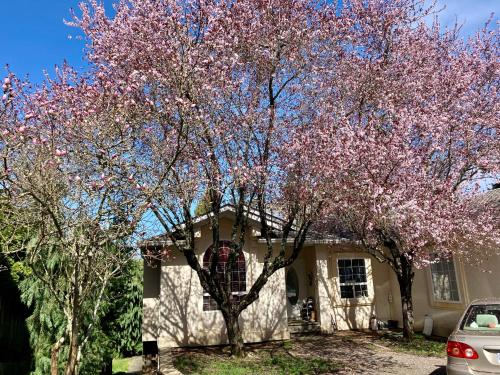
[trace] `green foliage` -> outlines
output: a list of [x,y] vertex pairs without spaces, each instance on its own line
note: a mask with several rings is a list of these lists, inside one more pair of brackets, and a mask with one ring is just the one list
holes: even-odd
[[20,292],[18,288],[17,281],[24,276],[21,272],[13,271],[13,266],[17,265],[18,261],[11,257],[0,253],[0,267],[4,271],[0,270],[0,375],[4,375],[14,374],[23,375],[29,373],[32,358],[29,340],[29,334],[25,319],[30,313],[20,299]]
[[[94,324],[88,341],[82,352],[82,359],[79,365],[79,374],[98,374],[106,363],[111,363],[112,358],[117,355],[129,355],[139,353],[142,348],[141,335],[142,313],[142,261],[132,261],[129,265],[125,266],[121,273],[113,279],[105,292],[105,301],[102,308],[102,313],[98,322]],[[44,283],[37,278],[33,276],[23,279],[20,284],[23,300],[33,311],[27,320],[31,345],[34,355],[34,366],[33,375],[42,375],[50,372],[50,357],[52,347],[57,340],[65,334],[67,320],[52,294],[47,289]],[[52,270],[53,277],[60,277],[61,286],[65,285],[64,274],[56,271],[66,261],[60,252],[47,253],[46,267]],[[59,365],[60,369],[64,368],[68,352],[68,342],[67,338],[59,354]],[[84,313],[82,327],[86,327],[90,325],[91,301],[88,306],[83,306]],[[86,332],[82,329],[82,336]]]
[[102,319],[102,326],[103,332],[108,336],[113,348],[115,356],[130,356],[140,354],[142,349],[142,334],[141,330],[142,322],[143,275],[143,267],[142,260],[133,260],[122,270],[121,274],[113,279],[106,293],[107,298],[107,302],[104,309],[106,312]]
[[114,348],[112,342],[99,326],[97,326],[85,348],[79,368],[79,374],[88,375],[100,374],[104,366],[109,363],[110,367],[112,361]]
[[211,211],[211,203],[210,198],[208,193],[205,193],[202,198],[198,203],[196,207],[194,212],[195,216],[201,216]]
[[[21,281],[20,286],[23,301],[32,311],[30,315],[26,320],[30,334],[31,347],[34,354],[34,368],[32,374],[39,375],[50,373],[50,357],[51,349],[54,344],[64,333],[66,326],[66,318],[50,293],[42,281],[35,277],[28,277]],[[64,355],[67,350],[63,345],[59,357],[59,363],[62,367],[64,363]]]
[[[32,241],[25,239],[23,235],[4,225],[0,230],[0,266],[4,271],[0,273],[0,311],[7,312],[0,314],[0,355],[0,374],[28,374],[30,365],[32,375],[44,375],[50,373],[52,347],[66,332],[68,320],[63,311],[61,304],[67,302],[67,288],[72,286],[67,279],[70,259],[65,251],[50,245],[38,249],[40,261],[30,264],[25,257]],[[88,300],[82,307],[82,338],[86,333],[86,328],[93,322],[90,336],[82,352],[82,359],[79,365],[79,374],[99,374],[105,363],[111,365],[112,356],[138,354],[142,348],[141,335],[142,313],[142,260],[129,262],[111,282],[105,291],[104,301],[97,322],[90,321],[93,308],[93,300]],[[68,340],[67,336],[58,356],[60,372],[64,368],[68,354]],[[48,287],[43,278],[51,280],[52,292]],[[7,254],[4,252],[15,250],[17,245],[18,251]]]
[[31,269],[22,261],[12,261],[10,268],[10,273],[13,281],[17,284],[28,277],[32,274]]

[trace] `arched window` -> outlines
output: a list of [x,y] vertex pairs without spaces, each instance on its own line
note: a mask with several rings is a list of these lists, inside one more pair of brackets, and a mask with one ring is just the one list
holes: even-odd
[[[231,274],[231,291],[233,300],[238,301],[246,294],[246,271],[245,258],[243,252],[240,250],[237,258],[233,266]],[[216,270],[220,280],[223,280],[224,276],[224,272],[231,252],[231,242],[227,241],[220,241],[219,246],[219,252]],[[217,310],[218,308],[216,301],[206,292],[204,292],[203,299],[203,311]],[[206,251],[203,258],[203,267],[207,269],[209,268],[213,252],[213,246],[210,246]]]

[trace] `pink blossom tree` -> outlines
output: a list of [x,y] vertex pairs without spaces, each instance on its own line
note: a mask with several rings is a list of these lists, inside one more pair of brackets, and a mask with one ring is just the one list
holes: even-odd
[[[479,259],[471,244],[484,251],[499,249],[500,235],[495,224],[497,217],[490,207],[475,199],[481,177],[498,174],[500,165],[498,77],[498,29],[481,31],[464,42],[458,35],[458,28],[442,31],[438,21],[429,27],[423,19],[433,11],[418,1],[401,0],[397,1],[352,1],[346,10],[348,18],[358,20],[350,35],[350,48],[343,57],[350,64],[345,64],[324,82],[323,119],[299,138],[296,151],[304,150],[304,143],[313,152],[303,153],[306,164],[321,176],[332,223],[346,227],[360,240],[365,250],[380,261],[388,264],[396,274],[400,288],[403,317],[403,333],[406,340],[413,337],[412,285],[415,267],[423,267],[440,258],[455,254],[466,260]],[[348,86],[339,86],[338,81],[350,81]]]
[[[149,133],[156,135],[142,143],[150,146],[151,152],[141,158],[143,174],[148,180],[146,190],[151,191],[150,208],[163,228],[166,237],[185,258],[197,275],[203,288],[216,302],[225,320],[232,355],[243,355],[243,341],[237,317],[255,300],[270,277],[278,270],[293,263],[301,250],[310,226],[321,210],[322,195],[316,193],[314,176],[301,168],[296,154],[290,152],[291,134],[298,129],[306,127],[318,117],[315,92],[323,72],[319,68],[325,53],[343,50],[340,41],[350,24],[337,18],[335,8],[320,2],[279,0],[260,2],[246,0],[231,2],[209,1],[132,1],[120,1],[113,17],[107,17],[102,6],[92,0],[82,7],[82,13],[72,24],[82,28],[88,39],[89,57],[99,74],[106,74],[115,81],[137,79],[146,84],[145,95],[161,120],[150,124]],[[261,234],[267,245],[262,272],[244,295],[237,298],[231,292],[231,279],[238,255],[246,241],[249,218],[252,214],[260,220]],[[194,208],[202,199],[208,208],[214,249],[208,266],[201,265],[195,252]],[[161,137],[164,125],[182,128],[183,153],[173,167],[175,173],[164,176],[165,162],[161,150],[168,141]],[[230,255],[222,273],[218,268],[220,245],[220,210],[226,204],[233,205],[236,215],[232,230]],[[277,217],[274,224],[281,227],[277,232],[270,223],[270,211]]]
[[[135,254],[130,250],[134,240],[141,237],[141,217],[147,210],[148,197],[137,180],[141,178],[135,162],[144,149],[135,147],[142,124],[153,121],[141,94],[142,90],[131,89],[133,82],[112,83],[103,76],[81,78],[67,66],[57,71],[56,79],[48,79],[42,87],[34,88],[10,75],[4,82],[4,96],[0,105],[0,219],[23,234],[26,241],[21,247],[18,240],[11,249],[7,240],[2,242],[2,251],[23,251],[34,276],[42,281],[66,317],[66,328],[52,348],[51,374],[58,374],[58,354],[64,342],[68,343],[69,352],[66,362],[65,375],[74,374],[93,329],[101,315],[104,292],[110,281]],[[163,149],[163,158],[175,159],[178,150],[175,142],[172,147]]]

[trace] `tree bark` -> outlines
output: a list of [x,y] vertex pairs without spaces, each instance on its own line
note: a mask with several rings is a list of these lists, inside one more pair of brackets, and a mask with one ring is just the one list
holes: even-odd
[[239,324],[239,313],[233,312],[224,312],[224,309],[222,312],[226,326],[228,339],[232,356],[239,357],[243,357],[245,353],[244,350],[244,345],[241,330]]
[[76,375],[76,370],[78,358],[79,338],[79,310],[80,306],[79,273],[79,269],[78,264],[75,269],[73,282],[74,284],[73,294],[73,298],[71,302],[71,316],[70,345],[67,364],[66,363],[65,375]]
[[413,312],[412,289],[414,275],[412,263],[402,254],[400,263],[401,265],[400,273],[398,275],[398,279],[400,290],[402,307],[403,327],[403,338],[408,341],[412,341],[414,334],[414,317]]
[[79,324],[78,319],[75,315],[72,319],[71,333],[70,338],[70,347],[69,351],[68,360],[65,371],[65,375],[76,375],[76,368],[78,357],[79,340],[78,339],[79,334],[78,329],[79,331]]
[[51,375],[58,375],[58,355],[64,341],[64,337],[61,337],[53,346],[51,350]]

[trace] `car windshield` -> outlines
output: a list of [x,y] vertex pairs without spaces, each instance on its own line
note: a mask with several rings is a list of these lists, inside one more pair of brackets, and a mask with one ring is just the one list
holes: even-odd
[[473,305],[469,308],[462,321],[460,329],[462,330],[485,331],[498,331],[500,334],[500,304],[486,304],[482,305]]

